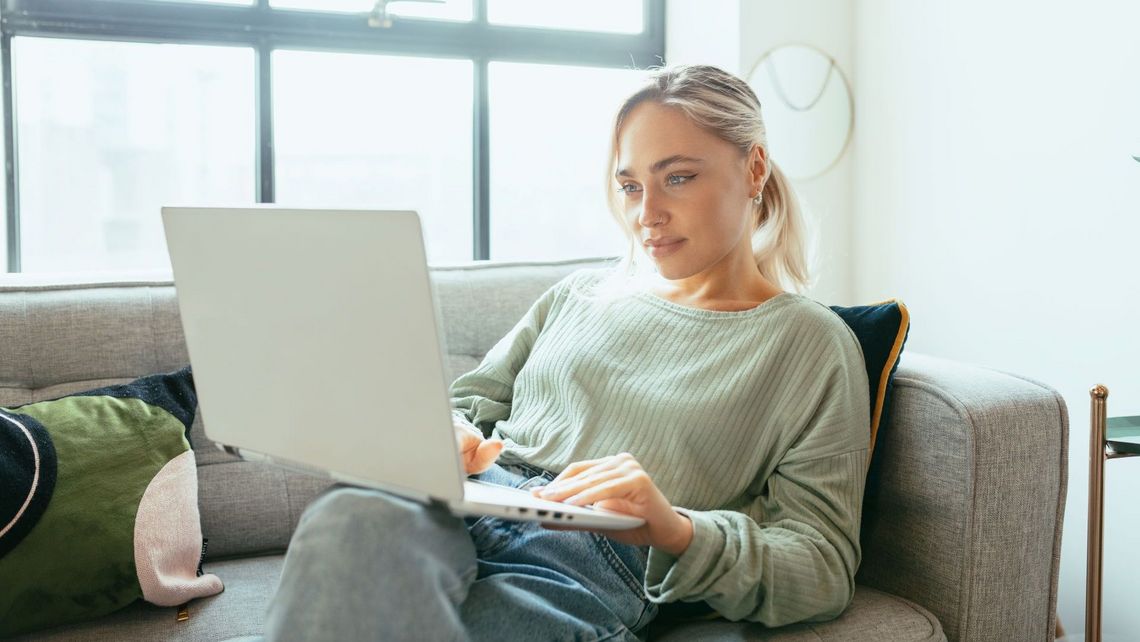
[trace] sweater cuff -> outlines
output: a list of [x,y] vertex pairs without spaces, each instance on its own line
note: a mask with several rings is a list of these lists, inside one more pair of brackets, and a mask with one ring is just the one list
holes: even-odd
[[675,507],[674,510],[689,517],[693,525],[693,538],[680,557],[650,546],[645,579],[645,591],[651,602],[662,603],[679,601],[691,595],[699,577],[719,558],[725,544],[723,535],[712,517],[704,512]]

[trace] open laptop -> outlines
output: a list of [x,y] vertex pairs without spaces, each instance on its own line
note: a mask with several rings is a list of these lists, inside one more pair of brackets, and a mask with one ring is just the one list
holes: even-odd
[[161,208],[185,338],[207,436],[229,452],[355,485],[379,489],[425,503],[443,503],[456,515],[486,515],[597,528],[623,529],[643,525],[644,519],[598,508],[560,503],[533,497],[528,491],[467,479],[454,434],[437,303],[429,276],[420,218],[415,211],[311,210],[263,206],[236,208]]

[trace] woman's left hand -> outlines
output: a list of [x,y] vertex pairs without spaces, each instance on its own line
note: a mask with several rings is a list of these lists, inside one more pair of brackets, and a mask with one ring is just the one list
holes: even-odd
[[557,530],[589,530],[603,533],[616,541],[639,546],[648,545],[678,556],[688,547],[693,535],[693,527],[688,517],[676,511],[631,454],[623,452],[618,455],[572,463],[547,485],[533,488],[531,492],[537,497],[579,506],[593,504],[597,507],[640,517],[646,520],[644,525],[630,529],[601,529],[574,527],[544,523],[545,527]]

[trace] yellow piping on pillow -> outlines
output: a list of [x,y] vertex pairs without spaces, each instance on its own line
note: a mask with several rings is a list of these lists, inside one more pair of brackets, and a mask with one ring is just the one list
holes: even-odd
[[870,448],[868,453],[867,464],[869,468],[873,453],[878,429],[885,399],[887,381],[893,365],[900,355],[910,322],[908,309],[902,301],[897,299],[889,299],[870,305],[883,305],[891,303],[897,304],[902,318],[891,350],[880,377],[873,418],[871,424],[871,431]]

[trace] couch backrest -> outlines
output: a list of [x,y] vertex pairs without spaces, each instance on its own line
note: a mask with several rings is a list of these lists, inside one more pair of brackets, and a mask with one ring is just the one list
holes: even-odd
[[[175,370],[188,363],[175,288],[170,280],[109,280],[88,276],[82,284],[71,278],[31,275],[7,275],[0,283],[0,406],[10,407],[53,398],[106,385],[126,382],[142,375]],[[217,449],[205,436],[200,414],[190,433],[199,467],[199,502],[208,559],[283,550],[306,504],[330,484],[327,480],[238,459]],[[605,259],[588,259],[556,262],[475,263],[431,268],[431,277],[440,302],[449,381],[477,366],[488,350],[511,329],[543,291],[576,269],[606,265]]]

